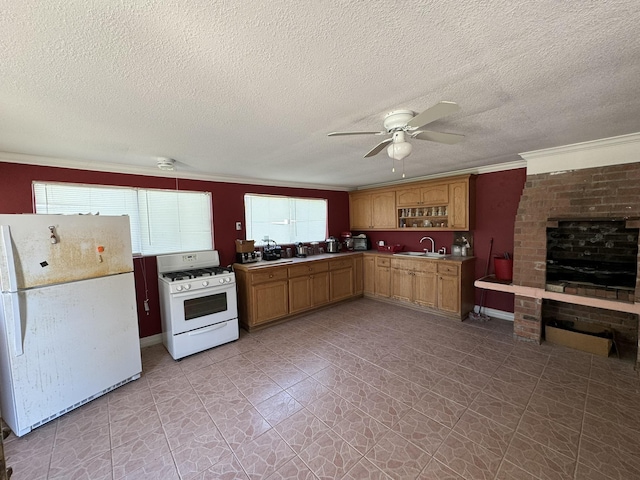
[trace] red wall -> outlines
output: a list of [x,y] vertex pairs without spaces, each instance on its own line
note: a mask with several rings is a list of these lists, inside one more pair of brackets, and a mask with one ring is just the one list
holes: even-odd
[[[228,265],[234,262],[235,254],[235,239],[240,238],[244,239],[245,231],[235,231],[235,223],[240,220],[245,226],[243,197],[245,193],[277,194],[301,197],[324,198],[328,199],[328,234],[339,238],[340,232],[349,230],[349,205],[347,192],[297,188],[278,187],[180,179],[99,172],[61,168],[26,165],[0,162],[0,213],[8,214],[21,213],[33,213],[32,190],[31,185],[32,181],[52,181],[167,189],[174,189],[211,192],[213,205],[214,247],[220,252],[221,265]],[[156,257],[135,258],[134,264],[140,333],[141,338],[162,332],[159,312]],[[149,299],[150,310],[148,314],[144,311],[143,304],[145,298]]]
[[[241,221],[244,227],[244,208],[243,197],[245,193],[277,194],[304,197],[327,198],[329,213],[329,234],[339,238],[341,232],[349,230],[349,207],[347,192],[228,183],[178,179],[177,184],[181,190],[209,191],[212,195],[214,226],[214,246],[220,253],[222,265],[233,264],[235,253],[235,238],[244,238],[244,231],[235,231],[235,222]],[[475,228],[473,232],[476,261],[476,279],[484,276],[488,257],[489,241],[493,238],[493,255],[505,252],[513,253],[513,243],[515,216],[526,177],[526,169],[518,169],[479,175],[476,182],[476,213]],[[0,213],[33,213],[31,181],[54,181],[153,188],[176,189],[176,179],[26,165],[0,162]],[[154,256],[134,259],[140,330],[141,338],[162,332],[159,313],[156,260]],[[388,244],[405,244],[405,250],[422,250],[427,245],[418,243],[424,232],[390,231],[386,232],[367,232],[374,248],[378,240],[383,240]],[[508,312],[514,311],[513,295],[498,292],[486,291],[484,306]],[[449,252],[453,241],[453,232],[434,232],[429,235],[436,241],[436,249],[446,246]],[[149,298],[150,312],[146,313],[143,307],[144,298]],[[480,304],[482,291],[476,288],[476,304]],[[489,273],[493,273],[493,263],[491,259]]]

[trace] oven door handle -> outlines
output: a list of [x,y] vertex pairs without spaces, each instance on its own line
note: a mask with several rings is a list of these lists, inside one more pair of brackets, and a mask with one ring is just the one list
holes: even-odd
[[194,336],[207,333],[227,326],[228,322],[224,322],[217,324],[210,327],[200,329],[193,331],[188,332],[189,337],[190,336]]
[[222,286],[215,286],[218,288],[207,289],[193,290],[185,291],[178,293],[171,293],[171,298],[180,298],[191,297],[195,298],[205,295],[203,294],[209,295],[226,292],[230,290],[229,285],[235,288],[235,283]]

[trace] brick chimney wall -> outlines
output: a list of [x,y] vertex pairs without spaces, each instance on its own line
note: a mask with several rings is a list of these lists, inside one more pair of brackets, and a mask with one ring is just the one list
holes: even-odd
[[[553,173],[547,173],[527,176],[516,217],[514,236],[514,257],[513,284],[544,289],[546,272],[546,231],[548,218],[572,218],[579,219],[640,217],[640,163],[627,164]],[[540,342],[542,333],[542,300],[516,295],[514,309],[514,334],[524,339]],[[640,278],[636,278],[635,302],[638,302]]]

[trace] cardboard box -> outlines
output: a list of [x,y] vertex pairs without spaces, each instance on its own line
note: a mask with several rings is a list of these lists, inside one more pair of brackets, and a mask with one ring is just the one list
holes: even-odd
[[606,338],[593,335],[605,332],[610,334],[611,330],[599,325],[581,322],[570,322],[573,324],[572,328],[579,331],[568,330],[548,325],[545,326],[545,337],[548,342],[561,345],[602,356],[608,357],[613,343],[612,338]]
[[255,249],[254,245],[255,241],[253,240],[241,240],[237,239],[235,240],[236,248],[236,252],[239,253],[249,253],[254,251]]

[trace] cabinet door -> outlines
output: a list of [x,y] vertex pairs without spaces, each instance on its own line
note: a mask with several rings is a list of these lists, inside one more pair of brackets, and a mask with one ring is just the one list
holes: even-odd
[[357,295],[362,295],[364,288],[364,279],[363,260],[363,256],[359,256],[354,259],[354,275],[355,279],[354,294]]
[[373,193],[371,196],[371,216],[373,228],[382,229],[396,228],[395,191],[386,191],[388,192]]
[[443,184],[441,185],[435,185],[427,187],[422,188],[422,204],[427,205],[438,206],[447,204],[449,200],[449,191],[448,184]]
[[375,272],[375,295],[383,297],[390,297],[390,268],[388,267],[376,265]]
[[469,226],[469,210],[468,187],[467,182],[456,182],[449,185],[450,195],[450,200],[448,212],[449,218],[449,227],[452,228],[462,230],[468,230]]
[[310,276],[301,276],[294,278],[290,278],[288,283],[289,305],[289,313],[294,313],[312,308],[313,303]]
[[422,201],[421,193],[421,189],[416,187],[417,188],[409,188],[403,189],[396,191],[396,207],[403,207],[419,205]]
[[412,301],[413,293],[413,273],[411,270],[398,268],[391,268],[391,297],[395,299],[406,301]]
[[454,313],[460,313],[460,307],[459,282],[459,277],[439,274],[438,277],[438,308],[443,311]]
[[320,272],[311,276],[311,294],[313,306],[318,306],[329,302],[330,298],[330,287],[329,272]]
[[367,194],[363,194],[359,195],[350,195],[350,219],[351,229],[368,229],[372,228],[372,212],[371,195]]
[[330,271],[330,301],[336,301],[352,297],[354,294],[354,286],[353,267]]
[[252,286],[252,301],[255,308],[254,313],[253,324],[255,325],[288,315],[288,283],[285,279],[280,281],[270,282]]
[[375,294],[375,256],[366,256],[366,254],[363,258],[363,288],[365,294]]
[[417,303],[424,306],[435,307],[437,304],[438,292],[437,279],[437,275],[434,273],[414,272],[414,279],[413,300]]

